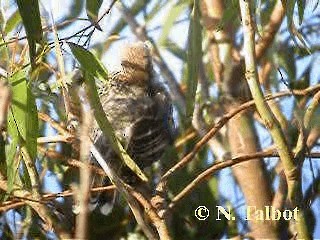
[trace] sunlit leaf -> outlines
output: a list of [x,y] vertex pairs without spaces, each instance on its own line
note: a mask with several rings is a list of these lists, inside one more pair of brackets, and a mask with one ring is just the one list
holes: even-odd
[[82,68],[84,69],[93,76],[101,80],[107,80],[108,78],[108,72],[107,70],[99,60],[89,51],[82,47],[78,45],[73,43],[69,43],[69,45],[73,54],[79,62]]
[[297,43],[296,37],[300,41],[303,47],[311,54],[310,48],[309,48],[307,40],[305,38],[297,28],[293,20],[294,11],[295,3],[298,1],[299,22],[299,24],[301,24],[303,19],[304,9],[305,4],[303,0],[299,0],[289,1],[282,0],[282,3],[286,10],[287,22],[288,30],[290,34],[292,40],[295,42],[296,46],[299,46],[298,41]]
[[189,29],[188,42],[188,46],[187,63],[188,67],[187,88],[187,92],[186,97],[187,103],[186,114],[187,112],[187,117],[191,117],[193,113],[194,104],[194,100],[196,92],[199,68],[199,64],[201,60],[202,52],[202,31],[200,21],[200,15],[199,2],[196,0],[194,2]]
[[[16,171],[18,166],[14,166],[17,150],[17,146],[20,144],[25,144],[28,152],[33,160],[35,160],[37,153],[38,122],[37,111],[35,99],[27,83],[26,75],[24,71],[20,71],[10,76],[9,81],[12,87],[12,103],[9,114],[8,123],[8,133],[12,142],[7,150],[8,154],[7,166],[8,164],[8,175],[10,180],[10,184],[12,184]],[[9,169],[11,165],[12,169]]]
[[16,0],[22,20],[26,31],[27,38],[29,45],[29,49],[31,64],[34,68],[35,65],[36,55],[36,43],[42,43],[43,35],[42,27],[41,23],[39,7],[38,0]]
[[27,90],[27,102],[26,127],[26,131],[27,131],[25,140],[27,149],[32,159],[35,160],[35,159],[37,155],[37,147],[38,127],[38,116],[35,98],[29,86],[28,85]]
[[18,168],[17,159],[18,149],[18,145],[20,145],[23,137],[25,139],[27,132],[26,128],[27,90],[27,85],[26,80],[23,74],[16,73],[8,79],[12,87],[12,102],[8,116],[8,134],[11,141],[9,146],[8,144],[6,148],[7,156],[7,169],[8,185],[9,191],[11,190],[17,173]]
[[4,32],[7,34],[13,30],[21,21],[21,16],[19,12],[20,11],[15,11],[9,18],[6,23],[4,27]]

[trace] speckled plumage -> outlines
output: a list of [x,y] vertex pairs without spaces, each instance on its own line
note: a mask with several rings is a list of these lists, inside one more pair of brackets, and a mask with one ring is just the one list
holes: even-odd
[[[172,141],[172,112],[170,99],[168,94],[162,84],[156,79],[152,66],[152,61],[149,48],[144,43],[140,42],[135,44],[127,46],[123,51],[121,58],[122,70],[112,74],[107,84],[100,89],[99,93],[102,106],[116,134],[131,157],[137,164],[141,168],[149,166],[154,162],[160,159],[166,148]],[[92,132],[92,138],[95,145],[105,159],[117,168],[118,158],[110,147],[106,138],[102,134],[101,130],[95,125]],[[120,176],[126,173],[120,172]]]

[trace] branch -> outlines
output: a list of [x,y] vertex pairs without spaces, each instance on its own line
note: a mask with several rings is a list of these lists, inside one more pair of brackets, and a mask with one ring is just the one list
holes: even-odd
[[[192,150],[175,165],[166,172],[162,177],[163,181],[164,180],[174,173],[177,170],[183,167],[193,159],[197,152],[201,150],[201,149],[230,119],[236,115],[243,111],[247,111],[249,108],[254,106],[255,104],[254,100],[252,100],[242,104],[238,107],[233,109],[221,117],[221,119],[211,127],[211,129],[206,133],[202,139],[198,141]],[[320,89],[320,84],[301,90],[293,90],[280,92],[273,95],[269,95],[265,96],[264,101],[269,101],[276,98],[288,96],[291,96],[292,94],[302,96],[309,95],[316,91]]]
[[78,195],[77,193],[77,198],[79,205],[79,213],[76,218],[76,228],[75,237],[79,239],[87,239],[88,217],[88,207],[90,191],[90,182],[91,172],[89,168],[90,148],[91,141],[89,136],[91,128],[92,118],[92,112],[85,96],[84,90],[85,89],[81,88],[78,93],[82,95],[82,120],[80,138],[80,161],[85,165],[80,168],[80,181],[79,185],[77,189]]
[[[244,49],[245,55],[244,54],[246,70],[246,78],[257,109],[265,125],[269,130],[279,152],[280,158],[284,168],[288,186],[288,198],[294,207],[298,206],[302,208],[302,201],[301,185],[299,172],[300,172],[299,166],[296,165],[278,121],[276,119],[269,106],[265,101],[257,78],[256,63],[254,39],[254,30],[252,20],[251,10],[249,1],[239,0],[244,34]],[[300,209],[298,216],[299,220],[298,225],[299,238],[309,239],[309,236],[303,212],[303,209]]]
[[[41,204],[45,204],[50,201],[57,198],[70,197],[74,195],[74,191],[70,189],[71,190],[66,190],[62,192],[57,193],[53,193],[43,194],[42,197],[41,201],[33,199],[30,193],[26,192],[24,197],[19,196],[12,194],[14,198],[13,200],[2,202],[0,205],[0,212],[5,212],[11,209],[17,208],[25,205],[29,203],[27,201]],[[116,187],[114,185],[110,185],[108,186],[100,187],[96,187],[89,190],[93,193],[98,192],[111,191],[115,191]],[[0,188],[2,189],[6,188],[7,182],[5,181],[0,181]]]
[[[41,200],[41,195],[40,195],[35,188],[32,193],[26,190],[20,189],[12,189],[11,194],[18,198],[24,198],[27,196],[32,196],[32,199],[35,199],[35,201],[26,200],[26,204],[28,204],[34,211],[41,218],[43,222],[43,226],[46,231],[52,231],[53,229],[53,221],[51,217],[47,208],[40,203],[42,199]],[[7,182],[4,177],[0,173],[0,187],[3,191],[8,192],[8,187]],[[36,184],[33,181],[32,184]],[[31,180],[31,175],[30,178]]]
[[285,14],[285,10],[283,7],[281,0],[278,0],[276,4],[270,17],[269,23],[264,27],[264,32],[259,40],[256,44],[255,49],[255,55],[258,62],[263,55],[264,57],[264,55],[266,51],[270,46],[284,18]]
[[[111,166],[106,162],[98,151],[92,143],[91,148],[91,152],[97,161],[108,176],[117,188],[125,197],[138,223],[141,227],[146,235],[151,239],[158,239],[155,234],[151,227],[145,219],[144,216],[145,212],[149,216],[151,223],[155,225],[157,229],[160,239],[172,239],[169,237],[169,233],[165,224],[160,218],[151,204],[147,198],[142,194],[135,190],[129,185],[124,182],[113,170]],[[144,208],[144,212],[140,207],[138,201]]]
[[[175,207],[175,205],[189,194],[197,187],[199,186],[199,184],[209,179],[210,176],[216,172],[227,167],[230,167],[240,163],[243,162],[258,158],[263,159],[261,158],[272,157],[279,157],[279,153],[274,149],[270,149],[270,150],[244,155],[234,157],[228,160],[215,162],[214,164],[201,173],[190,183],[174,197],[173,198],[169,205],[168,209],[165,211],[169,211]],[[320,156],[320,152],[312,152],[314,153],[307,154],[306,157],[315,158],[319,158]]]

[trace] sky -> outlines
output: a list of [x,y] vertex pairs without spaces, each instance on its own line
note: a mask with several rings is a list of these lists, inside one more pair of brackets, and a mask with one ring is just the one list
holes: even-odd
[[[230,168],[219,171],[219,179],[220,193],[223,199],[228,199],[234,206],[238,206],[239,216],[243,215],[244,201],[242,194],[239,188],[235,186],[233,177]],[[115,42],[107,53],[103,56],[102,60],[108,69],[116,69],[119,65],[119,50],[124,43],[131,42],[136,40],[127,28],[123,33],[125,37],[123,40]],[[55,1],[45,0],[41,0],[41,6],[42,12],[48,14],[51,12],[56,22],[68,13],[71,4],[71,0],[59,0]],[[100,25],[104,31],[102,32],[96,31],[93,37],[91,44],[102,41],[106,39],[108,30],[115,23],[119,17],[118,9],[114,8],[111,13],[102,20]],[[184,47],[187,39],[188,21],[175,26],[175,30],[170,33],[170,38],[180,46]],[[170,67],[177,79],[181,79],[181,69],[183,63],[160,46],[161,53],[166,61],[170,63]],[[45,180],[44,190],[50,192],[59,192],[63,190],[54,174],[48,171]],[[169,11],[172,6],[169,6],[158,13],[158,17],[153,21],[146,26],[150,29],[162,24],[170,11]],[[310,184],[313,178],[310,169],[309,163],[307,160],[303,167],[303,188],[306,189]],[[59,32],[59,37],[67,36],[80,29],[88,25],[88,22],[82,21],[78,21],[76,25],[63,31]],[[320,62],[319,55],[315,55],[315,58],[299,62],[299,66],[297,75],[299,76],[304,70],[303,66],[307,66],[307,61],[314,61],[312,65],[319,66]],[[282,108],[287,116],[290,113],[293,99],[288,98],[287,100],[282,102]],[[320,71],[315,67],[311,74],[312,84],[318,83],[320,78]],[[316,211],[318,216],[320,216],[320,198],[313,202],[311,207]],[[320,218],[318,217],[316,221],[316,230],[314,236],[316,238],[320,238]],[[319,175],[320,163],[316,160],[312,160],[314,169],[316,176]],[[14,216],[14,211],[9,211],[6,218],[10,221],[16,221],[20,216]],[[149,34],[153,39],[158,39],[161,34],[161,30],[153,31]],[[277,159],[266,159],[266,163],[271,167],[275,165]],[[104,1],[101,10],[108,8],[110,1]],[[48,135],[55,134],[54,130],[48,127]],[[262,134],[259,134],[262,138],[269,139],[267,133]],[[255,125],[260,133],[265,130],[257,125]],[[139,15],[138,21],[143,21],[142,15]],[[245,229],[245,227],[239,223],[240,229]],[[268,145],[270,141],[261,141]],[[128,5],[134,1],[127,0]],[[183,19],[186,15],[182,14],[180,19]],[[85,11],[81,15],[86,18]],[[316,37],[312,41],[320,41]],[[273,186],[277,188],[277,180]],[[284,91],[287,87],[283,84]],[[286,27],[284,22],[282,29]],[[234,186],[230,188],[226,186]],[[72,68],[71,64],[69,67]]]

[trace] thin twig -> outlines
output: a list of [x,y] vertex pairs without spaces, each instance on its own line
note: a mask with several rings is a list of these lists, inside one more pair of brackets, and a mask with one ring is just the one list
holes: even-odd
[[[69,166],[74,167],[80,168],[84,166],[82,162],[76,159],[69,158],[53,150],[44,148],[45,147],[38,146],[38,151],[44,155],[46,157],[50,159],[54,159],[60,161]],[[105,172],[99,167],[94,165],[89,165],[88,168],[94,173],[102,176],[106,176]]]
[[83,101],[82,104],[82,120],[80,140],[80,160],[84,166],[80,168],[80,183],[77,189],[78,192],[77,197],[79,205],[79,213],[76,218],[76,230],[75,234],[76,238],[81,239],[87,239],[88,217],[88,210],[89,212],[88,206],[90,190],[90,178],[91,172],[89,168],[89,163],[90,145],[91,143],[89,135],[91,127],[92,119],[92,114],[90,114],[91,110],[87,100],[85,97],[84,89],[82,87],[79,92],[82,96]]
[[51,118],[50,116],[45,113],[38,112],[38,118],[45,122],[46,122],[52,126],[50,127],[52,127],[58,131],[61,135],[68,135],[69,133],[66,129],[62,127],[60,123]]
[[[171,175],[177,170],[184,166],[191,161],[198,151],[220,130],[228,121],[230,119],[241,112],[245,111],[254,106],[254,100],[252,100],[242,104],[238,107],[234,109],[222,116],[220,120],[212,126],[210,130],[205,134],[203,138],[197,142],[193,149],[175,165],[166,172],[162,177],[162,179],[166,179]],[[293,94],[301,96],[311,94],[316,91],[320,89],[320,84],[301,90],[297,90],[287,91],[280,92],[273,95],[268,95],[264,97],[265,101],[269,101],[273,99],[281,97],[290,96]]]
[[[59,198],[71,197],[75,194],[73,190],[69,189],[71,190],[66,190],[62,192],[56,193],[52,193],[44,194],[43,193],[42,198],[39,202],[39,200],[32,199],[31,195],[26,194],[26,196],[22,197],[13,195],[14,199],[9,201],[2,202],[0,205],[0,212],[5,212],[11,209],[17,208],[25,205],[28,204],[28,201],[32,202],[37,203],[45,204],[54,199]],[[89,190],[93,193],[97,192],[114,191],[117,189],[114,185],[108,185],[110,186],[96,187]],[[6,185],[5,181],[0,183]]]
[[63,142],[68,143],[72,143],[75,139],[75,137],[73,135],[69,134],[67,135],[59,135],[51,136],[39,137],[37,138],[37,142],[38,144],[51,143]]
[[300,207],[297,222],[297,226],[299,238],[309,239],[310,237],[307,228],[302,202],[301,179],[299,172],[301,171],[300,166],[296,164],[291,153],[283,132],[278,121],[276,119],[269,106],[264,99],[257,77],[257,60],[254,41],[255,41],[255,33],[253,27],[253,22],[251,13],[252,9],[249,1],[239,0],[240,9],[242,20],[244,43],[244,47],[243,49],[246,54],[244,55],[246,71],[245,76],[255,103],[257,109],[265,125],[268,129],[277,147],[284,170],[288,186],[288,198],[293,207]]
[[[189,194],[197,187],[198,187],[200,183],[205,181],[209,179],[208,177],[212,175],[214,173],[224,168],[233,166],[242,162],[248,161],[254,159],[262,159],[268,157],[279,157],[279,153],[274,149],[270,149],[270,150],[249,154],[238,156],[228,160],[216,162],[211,166],[201,173],[190,183],[179,192],[172,200],[168,207],[167,211],[170,211],[170,209],[173,209],[175,205]],[[314,152],[307,155],[306,156],[306,157],[315,158],[319,158],[320,156],[320,152]]]
[[[53,229],[53,223],[54,223],[51,217],[47,208],[38,202],[42,201],[41,200],[41,196],[39,192],[35,189],[31,192],[28,191],[23,189],[15,189],[11,191],[11,194],[15,196],[16,197],[24,198],[26,196],[32,196],[32,200],[33,199],[37,200],[37,202],[27,200],[26,202],[29,206],[33,208],[34,210],[43,221],[43,226],[46,231],[52,231]],[[8,192],[8,186],[7,182],[0,172],[0,187],[3,191]],[[32,183],[35,184],[37,183]]]
[[277,0],[277,2],[271,14],[270,19],[268,23],[264,28],[264,30],[263,35],[262,35],[260,40],[256,43],[255,50],[255,55],[257,60],[259,60],[264,55],[266,51],[272,43],[275,36],[284,18],[285,14],[285,10],[282,4],[282,0]]

